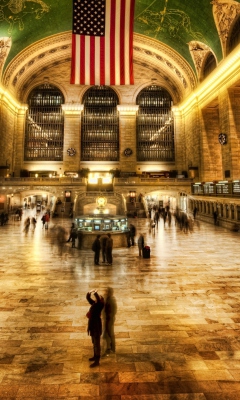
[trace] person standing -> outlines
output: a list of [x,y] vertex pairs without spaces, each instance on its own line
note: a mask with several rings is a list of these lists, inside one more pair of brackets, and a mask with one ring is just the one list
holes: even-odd
[[197,207],[194,207],[193,214],[194,219],[196,219],[197,211],[198,211]]
[[106,291],[106,295],[104,309],[104,328],[103,337],[106,343],[106,349],[103,355],[103,356],[107,356],[111,353],[115,353],[116,350],[115,341],[114,327],[115,319],[117,311],[117,305],[116,300],[113,294],[114,292],[113,288],[109,287],[108,287]]
[[218,213],[216,210],[213,212],[214,224],[215,225],[219,224],[218,223]]
[[92,245],[92,249],[94,252],[94,264],[96,265],[100,265],[99,262],[100,251],[101,247],[100,240],[100,235],[98,234]]
[[50,218],[49,214],[50,213],[46,212],[45,217],[45,229],[48,229],[48,225]]
[[139,258],[140,257],[142,256],[142,252],[144,245],[144,238],[142,233],[140,233],[138,240]]
[[126,233],[127,247],[130,248],[131,246],[131,242],[130,238],[131,238],[130,234],[130,230],[127,230]]
[[44,228],[46,220],[46,215],[44,214],[41,219],[42,223],[42,228]]
[[32,217],[31,221],[33,228],[33,232],[35,230],[37,221],[35,217]]
[[[88,320],[88,324],[87,331],[89,336],[90,334],[92,341],[94,354],[93,357],[89,358],[89,361],[95,361],[89,366],[92,368],[99,365],[100,358],[101,352],[100,338],[102,334],[102,326],[101,313],[104,307],[104,301],[102,297],[98,294],[96,290],[91,290],[93,291],[88,292],[86,296],[87,300],[91,306],[87,314]],[[92,300],[91,294],[96,298]]]
[[72,223],[70,228],[70,232],[69,237],[67,241],[68,242],[70,242],[72,239],[72,233],[75,228],[75,224],[73,223]]
[[130,224],[130,242],[133,247],[135,245],[135,241],[136,229],[134,225],[132,224]]
[[106,244],[106,251],[107,261],[107,265],[112,265],[112,252],[113,244],[113,240],[110,233],[107,234],[108,238]]
[[105,263],[107,258],[106,257],[106,245],[108,238],[107,234],[103,234],[102,236],[101,234],[100,241],[101,248],[102,258],[102,263]]
[[77,230],[75,229],[73,229],[71,234],[72,242],[72,248],[75,248],[76,246],[77,232]]

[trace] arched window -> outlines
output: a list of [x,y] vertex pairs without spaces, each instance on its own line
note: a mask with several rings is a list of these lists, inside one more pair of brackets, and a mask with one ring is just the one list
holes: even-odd
[[44,84],[32,90],[27,101],[29,107],[26,119],[25,144],[25,161],[63,161],[63,150],[64,128],[63,114],[61,105],[64,103],[64,98],[60,90],[53,86]]
[[172,99],[169,93],[164,89],[158,86],[152,85],[142,90],[137,97],[137,105],[139,105],[139,110],[137,118],[137,157],[138,161],[174,161],[174,129],[172,109]]
[[228,39],[228,49],[227,53],[229,54],[240,42],[240,17],[238,17],[233,26]]
[[203,66],[202,74],[202,78],[201,80],[205,79],[217,66],[216,60],[213,54],[211,53],[209,53],[207,57]]
[[81,161],[119,161],[119,121],[117,108],[118,102],[118,98],[115,92],[111,88],[104,86],[95,86],[87,90],[83,98],[84,110],[82,117],[81,130]]

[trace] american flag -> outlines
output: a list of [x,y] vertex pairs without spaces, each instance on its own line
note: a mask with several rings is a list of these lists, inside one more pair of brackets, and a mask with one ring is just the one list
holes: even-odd
[[133,28],[135,0],[73,0],[73,18],[72,41],[71,84],[86,85],[128,85],[134,83],[133,76]]

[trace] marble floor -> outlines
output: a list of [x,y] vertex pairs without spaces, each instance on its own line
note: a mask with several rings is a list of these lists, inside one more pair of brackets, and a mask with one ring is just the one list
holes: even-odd
[[[239,250],[240,234],[228,231],[220,227],[203,223],[195,228],[192,234],[183,232],[173,225],[164,227],[162,220],[155,232],[149,232],[147,219],[133,220],[138,232],[144,232],[146,242],[151,248],[151,259],[139,259],[137,246],[113,250],[113,266],[93,266],[93,251],[82,251],[71,248],[71,244],[66,243],[61,256],[51,241],[53,229],[43,230],[39,217],[35,231],[23,232],[24,215],[22,222],[10,220],[7,226],[0,227],[1,252],[0,259],[0,400],[90,400],[240,400],[240,265]],[[116,353],[100,360],[100,366],[90,370],[88,358],[92,356],[92,343],[86,332],[87,320],[85,315],[89,308],[85,297],[87,291],[97,288],[102,294],[107,286],[113,287],[117,299],[118,309],[115,327],[116,337]],[[58,223],[70,229],[71,220],[55,220],[50,223]]]

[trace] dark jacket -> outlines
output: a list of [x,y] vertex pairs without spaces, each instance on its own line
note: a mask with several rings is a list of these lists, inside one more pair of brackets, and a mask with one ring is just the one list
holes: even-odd
[[102,326],[101,313],[104,307],[104,302],[103,298],[98,295],[95,291],[94,295],[96,299],[96,303],[91,297],[91,295],[88,291],[86,298],[90,304],[91,306],[89,310],[88,328],[87,330],[89,335],[92,336],[101,336],[102,332]]
[[101,247],[100,240],[99,238],[96,238],[93,243],[92,246],[92,250],[95,252],[100,252]]

